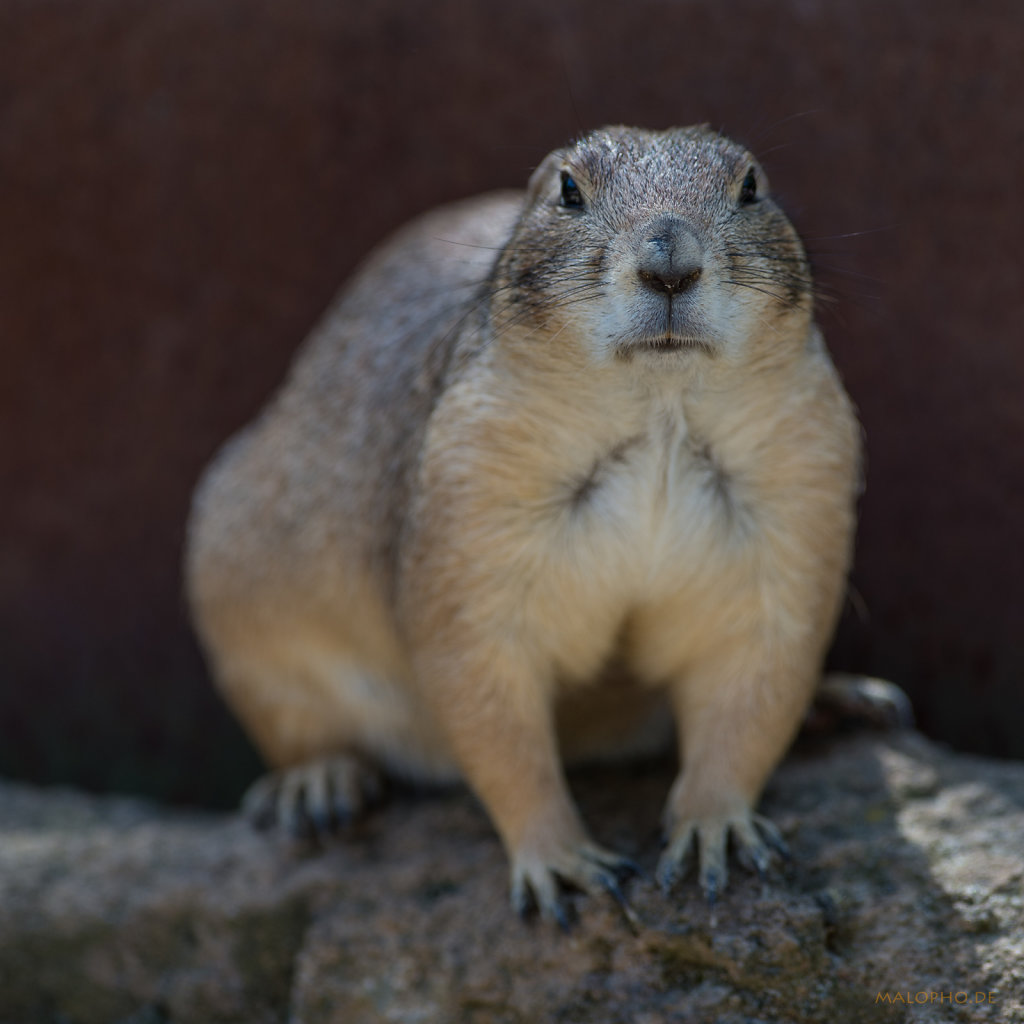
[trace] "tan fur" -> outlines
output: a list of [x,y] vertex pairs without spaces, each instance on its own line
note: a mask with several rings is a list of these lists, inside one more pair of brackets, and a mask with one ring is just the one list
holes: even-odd
[[[728,832],[757,865],[764,854],[752,808],[805,713],[834,623],[850,554],[858,456],[857,423],[811,318],[810,285],[800,241],[765,192],[763,173],[739,146],[700,127],[655,133],[613,127],[549,156],[534,175],[526,197],[502,193],[450,207],[415,222],[371,258],[309,341],[272,405],[213,464],[197,493],[190,529],[188,580],[195,621],[225,696],[275,767],[351,753],[413,778],[465,777],[486,805],[513,861],[514,884],[553,914],[554,876],[592,888],[606,883],[615,857],[590,843],[565,786],[561,758],[643,750],[662,741],[674,716],[684,766],[665,807],[670,840],[660,875],[670,882],[696,834],[701,844],[705,887],[718,886]],[[701,247],[698,284],[668,301],[637,282],[637,268],[667,216],[672,244]],[[651,351],[633,342],[656,334],[664,308],[674,351]],[[566,208],[562,171],[578,184],[584,207]],[[740,189],[756,169],[757,200],[744,203]]]

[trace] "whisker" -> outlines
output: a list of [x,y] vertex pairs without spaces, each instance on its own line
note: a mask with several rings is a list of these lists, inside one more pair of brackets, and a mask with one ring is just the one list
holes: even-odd
[[725,283],[740,287],[746,288],[763,294],[785,305],[796,305],[797,303],[788,296],[756,285],[730,279],[724,279]]

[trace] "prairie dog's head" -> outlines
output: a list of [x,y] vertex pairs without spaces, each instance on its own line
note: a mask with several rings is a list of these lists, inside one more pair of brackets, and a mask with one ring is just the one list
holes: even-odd
[[770,196],[767,180],[755,158],[738,144],[702,125],[659,132],[612,126],[588,134],[572,146],[549,154],[532,176],[520,220],[497,266],[495,327],[500,330],[504,320],[576,337],[593,361],[642,361],[664,368],[722,356],[741,360],[751,348],[808,327],[812,306],[811,278],[803,246],[789,220]]

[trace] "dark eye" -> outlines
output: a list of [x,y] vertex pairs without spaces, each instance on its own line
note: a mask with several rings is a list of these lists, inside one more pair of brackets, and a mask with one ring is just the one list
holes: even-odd
[[583,197],[577,184],[568,171],[562,171],[561,178],[562,183],[561,188],[561,205],[568,208],[583,208]]
[[741,205],[749,205],[757,202],[759,198],[757,191],[757,178],[755,170],[752,166],[747,172],[740,189],[739,201]]

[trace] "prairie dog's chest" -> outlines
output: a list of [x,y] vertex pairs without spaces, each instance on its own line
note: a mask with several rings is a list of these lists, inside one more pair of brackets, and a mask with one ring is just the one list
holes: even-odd
[[696,622],[722,622],[757,589],[764,543],[758,524],[765,500],[734,452],[730,461],[728,443],[702,432],[681,407],[656,408],[641,416],[609,406],[602,426],[592,423],[561,432],[556,419],[548,420],[547,445],[535,448],[536,460],[502,479],[516,488],[514,501],[496,501],[487,511],[495,514],[486,545],[479,545],[474,572],[487,565],[486,581],[503,580],[500,591],[487,590],[501,623],[517,622],[549,656],[565,679],[589,679],[600,668],[627,622],[636,627],[653,609],[681,609],[674,631],[679,637]]
[[423,463],[418,559],[408,564],[430,566],[429,580],[445,580],[458,597],[460,611],[502,636],[526,636],[533,657],[547,658],[566,679],[592,679],[618,642],[632,647],[658,622],[668,623],[676,644],[691,649],[714,642],[770,607],[798,623],[819,561],[839,562],[848,526],[853,451],[840,402],[835,423],[811,388],[716,388],[664,396],[593,394],[578,380],[549,397],[539,390],[503,388],[498,398],[479,400],[480,389],[454,391],[439,415]]
[[739,534],[746,535],[756,519],[757,495],[751,481],[743,479],[738,465],[729,466],[724,445],[716,445],[714,437],[693,424],[682,407],[658,408],[632,424],[621,438],[598,449],[583,470],[568,471],[565,488],[567,499],[561,538],[574,553],[579,565],[588,557],[620,563],[620,580],[644,587],[682,583],[681,563],[694,567],[708,560],[730,558],[740,549]]

